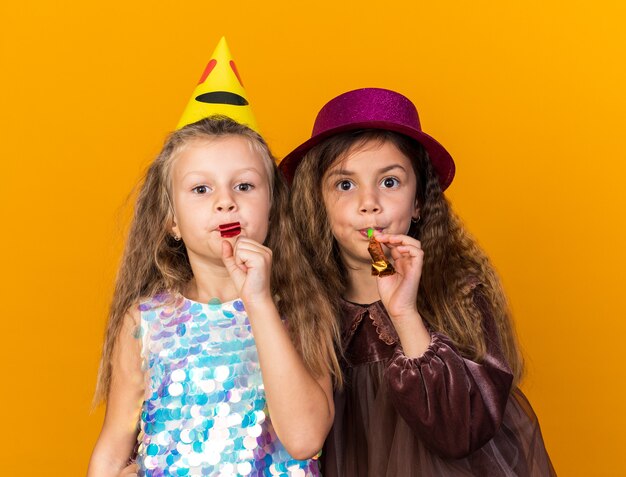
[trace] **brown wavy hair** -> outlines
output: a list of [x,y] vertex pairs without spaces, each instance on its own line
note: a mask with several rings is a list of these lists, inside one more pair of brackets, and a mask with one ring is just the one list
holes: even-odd
[[[487,348],[485,324],[481,313],[489,313],[495,320],[501,347],[514,375],[514,382],[518,383],[523,373],[523,362],[503,288],[492,264],[477,243],[466,231],[443,194],[437,175],[423,147],[417,142],[403,135],[383,130],[360,130],[336,135],[315,146],[304,156],[297,169],[292,186],[291,201],[292,218],[303,247],[319,277],[323,279],[329,300],[338,316],[340,299],[345,292],[348,281],[348,273],[341,259],[338,246],[332,234],[322,196],[322,181],[325,174],[334,163],[371,141],[382,143],[389,141],[411,160],[417,180],[417,198],[420,208],[421,220],[411,224],[408,234],[419,240],[424,251],[424,260],[417,300],[419,313],[431,329],[445,334],[450,337],[463,355],[478,362],[484,357]],[[477,298],[480,302],[481,310],[476,305]]]
[[267,168],[272,201],[269,218],[269,231],[265,243],[273,252],[271,290],[276,299],[280,314],[287,318],[289,333],[308,370],[316,377],[328,371],[338,384],[342,381],[339,363],[333,351],[339,341],[339,333],[333,309],[324,298],[324,288],[315,275],[309,273],[310,267],[306,258],[301,255],[293,226],[288,216],[288,188],[277,170],[274,159],[264,139],[253,130],[226,117],[216,115],[186,126],[172,133],[167,139],[161,152],[148,168],[140,187],[129,232],[117,277],[106,329],[94,401],[94,406],[106,400],[110,389],[113,350],[126,313],[141,300],[166,291],[181,293],[193,275],[184,243],[172,237],[173,214],[169,196],[171,167],[178,154],[189,142],[200,139],[210,140],[230,136],[238,136],[247,139],[251,148],[262,157]]

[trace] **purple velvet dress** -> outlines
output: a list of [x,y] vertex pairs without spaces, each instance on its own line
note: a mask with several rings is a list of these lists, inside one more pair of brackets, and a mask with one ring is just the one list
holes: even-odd
[[408,358],[403,354],[397,334],[381,301],[367,306],[346,302],[342,303],[345,385],[344,389],[335,393],[336,417],[322,454],[322,474],[326,477],[511,476],[551,476],[556,475],[546,451],[537,418],[528,401],[518,388],[511,390],[512,374],[501,351],[493,319],[488,313],[478,294],[473,300],[483,314],[488,340],[488,352],[481,364],[463,358],[445,334],[433,333],[429,349],[419,358]]

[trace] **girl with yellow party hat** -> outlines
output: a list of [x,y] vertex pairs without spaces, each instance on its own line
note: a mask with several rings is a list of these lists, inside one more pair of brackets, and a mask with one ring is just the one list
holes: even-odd
[[341,374],[332,350],[338,334],[330,306],[320,298],[322,287],[297,251],[290,223],[283,218],[288,194],[266,143],[259,134],[235,65],[223,38],[202,76],[176,132],[171,134],[143,180],[118,276],[105,338],[96,399],[107,401],[107,414],[90,462],[88,477],[127,475],[163,476],[174,475],[264,475],[319,476],[317,455],[334,419],[331,376]]

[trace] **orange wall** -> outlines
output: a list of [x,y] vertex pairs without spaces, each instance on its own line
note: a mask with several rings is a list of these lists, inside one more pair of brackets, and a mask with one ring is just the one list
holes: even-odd
[[355,87],[378,86],[398,89],[417,102],[425,129],[440,140],[456,158],[459,173],[448,194],[458,211],[492,257],[507,287],[528,362],[528,374],[523,386],[540,417],[547,445],[560,476],[626,475],[625,459],[616,457],[626,446],[626,374],[621,347],[626,328],[622,286],[625,282],[624,209],[626,104],[624,67],[626,4],[620,0],[492,2],[409,1],[389,11],[382,8],[399,2],[360,1],[348,7],[337,1],[279,2],[150,1],[54,2],[2,2],[0,89],[2,149],[1,197],[2,217],[2,393],[2,475],[83,475],[104,413],[89,411],[107,306],[129,211],[125,199],[143,169],[159,149],[166,132],[173,128],[220,35],[226,35],[264,133],[280,157],[308,135],[315,112],[329,97]]

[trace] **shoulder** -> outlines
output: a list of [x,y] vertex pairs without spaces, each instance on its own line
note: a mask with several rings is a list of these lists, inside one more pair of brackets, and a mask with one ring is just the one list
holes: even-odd
[[137,324],[141,324],[145,322],[151,322],[157,319],[161,316],[165,317],[170,316],[176,312],[184,311],[186,307],[190,306],[181,295],[169,292],[162,292],[149,297],[140,298],[135,304],[131,306],[127,313],[133,316]]
[[122,318],[120,328],[116,338],[113,354],[113,371],[116,375],[120,370],[124,373],[130,373],[136,370],[137,365],[141,360],[142,339],[143,335],[141,316],[141,311],[137,302],[128,309]]
[[170,293],[160,293],[150,297],[145,297],[141,298],[131,305],[125,314],[123,319],[122,330],[124,335],[128,337],[139,338],[143,335],[142,329],[146,322],[154,321],[160,315],[177,306],[178,297],[174,294]]
[[134,309],[138,313],[154,311],[164,307],[176,305],[178,301],[182,298],[171,292],[162,292],[150,297],[146,297],[140,298],[137,302],[130,310]]
[[141,335],[141,312],[137,303],[128,309],[121,320],[121,325],[116,339],[118,346],[121,345],[137,342]]

